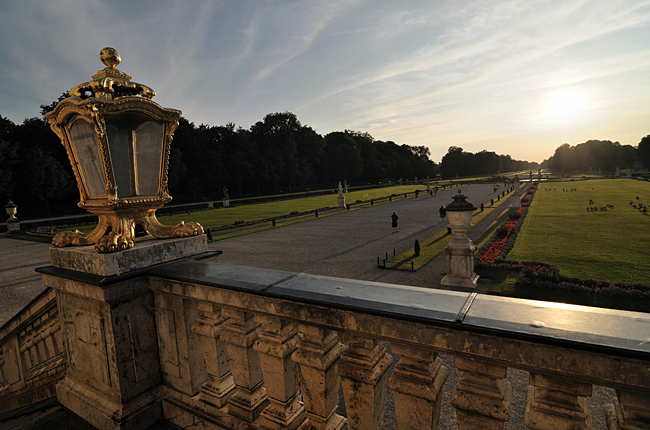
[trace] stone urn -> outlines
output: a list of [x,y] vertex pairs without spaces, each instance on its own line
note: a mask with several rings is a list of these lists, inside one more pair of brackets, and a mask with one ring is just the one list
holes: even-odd
[[19,219],[15,216],[17,212],[17,205],[10,200],[5,207],[6,212],[9,217],[6,221],[7,227],[8,232],[16,232],[20,230]]
[[453,197],[453,202],[446,206],[448,222],[448,227],[453,231],[453,237],[444,251],[447,256],[447,275],[442,279],[441,284],[447,286],[451,286],[471,288],[475,288],[479,277],[474,271],[474,253],[477,247],[473,243],[466,235],[467,230],[472,227],[471,223],[473,212],[476,208],[474,205],[466,201],[466,197],[459,190],[457,195]]
[[515,175],[514,182],[514,194],[512,194],[516,197],[520,197],[520,182],[518,176],[519,175]]

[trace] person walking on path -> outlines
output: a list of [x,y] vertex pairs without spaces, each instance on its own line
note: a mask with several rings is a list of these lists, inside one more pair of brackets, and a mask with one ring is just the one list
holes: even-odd
[[399,232],[398,231],[398,222],[399,218],[394,211],[392,215],[391,214],[393,233]]
[[[446,215],[446,211],[447,212],[445,207],[443,203],[440,208],[439,210],[441,219],[441,223],[444,223]],[[447,226],[447,233],[450,234],[452,233],[451,227]]]
[[439,210],[441,221],[442,222],[444,222],[446,215],[446,210],[444,204],[442,204]]

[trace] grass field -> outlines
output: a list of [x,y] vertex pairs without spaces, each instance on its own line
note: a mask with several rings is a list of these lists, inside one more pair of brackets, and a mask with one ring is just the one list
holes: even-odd
[[[521,261],[539,261],[556,265],[564,275],[585,279],[603,280],[611,282],[650,283],[650,212],[644,213],[632,207],[629,203],[650,205],[650,183],[624,179],[600,179],[587,181],[540,183],[514,247],[506,258]],[[606,210],[587,211],[591,199],[596,207],[615,206]],[[568,189],[574,188],[578,191],[562,192],[563,188]]]
[[[160,222],[166,225],[174,225],[182,221],[191,221],[200,223],[204,228],[209,228],[232,225],[237,221],[254,221],[291,214],[293,212],[302,212],[327,207],[336,207],[338,203],[337,194],[333,194],[271,202],[211,209],[187,213],[168,215],[157,215]],[[416,189],[425,190],[425,185],[407,185],[356,191],[346,193],[346,204],[352,204],[354,210],[354,203],[359,200],[363,201],[385,197],[395,194],[397,199],[404,198],[404,193],[413,193]],[[79,231],[88,232],[94,230],[95,224],[76,227]],[[388,199],[374,203],[379,204],[387,203]],[[63,228],[59,231],[69,230],[71,228]],[[412,194],[409,198],[413,198]]]
[[[159,217],[164,224],[176,224],[182,220],[199,222],[203,227],[217,227],[232,224],[236,221],[253,221],[290,214],[292,212],[302,212],[325,207],[336,207],[338,203],[337,194],[333,193],[326,195],[264,203],[226,208],[213,209],[204,211],[194,212],[190,215],[180,214]],[[410,185],[408,186],[397,186],[385,188],[354,191],[346,194],[346,204],[354,204],[356,201],[374,199],[395,194],[402,199],[404,193],[411,193],[416,189],[424,190],[424,185],[416,186]]]

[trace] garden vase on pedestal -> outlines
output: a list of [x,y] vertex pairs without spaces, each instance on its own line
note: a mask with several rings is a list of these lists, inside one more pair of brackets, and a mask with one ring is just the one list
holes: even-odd
[[513,195],[518,198],[520,197],[520,184],[519,180],[518,175],[515,175],[514,182],[514,193]]
[[475,207],[470,203],[466,201],[466,196],[462,195],[459,189],[458,195],[454,196],[454,201],[446,206],[448,222],[448,227],[452,230],[454,235],[448,245],[444,250],[447,257],[447,275],[441,280],[441,285],[471,288],[475,288],[479,277],[474,271],[474,254],[476,247],[466,235],[467,230],[472,227],[471,221]]
[[6,221],[7,225],[7,229],[9,233],[14,233],[20,231],[20,226],[18,218],[14,215],[17,213],[17,205],[10,200],[5,207],[6,212],[9,217]]

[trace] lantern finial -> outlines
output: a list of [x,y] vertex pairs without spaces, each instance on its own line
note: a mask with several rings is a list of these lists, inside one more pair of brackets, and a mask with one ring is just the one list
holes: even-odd
[[121,58],[118,52],[114,48],[110,47],[104,47],[100,52],[100,59],[108,68],[113,69],[121,62]]
[[100,52],[100,59],[106,67],[92,76],[93,80],[81,84],[74,87],[70,92],[71,96],[83,99],[88,97],[87,92],[91,92],[93,97],[99,99],[110,100],[122,97],[135,96],[141,96],[150,99],[155,96],[155,91],[149,87],[135,82],[131,82],[131,76],[115,68],[121,61],[121,57],[117,51],[111,47],[105,47]]

